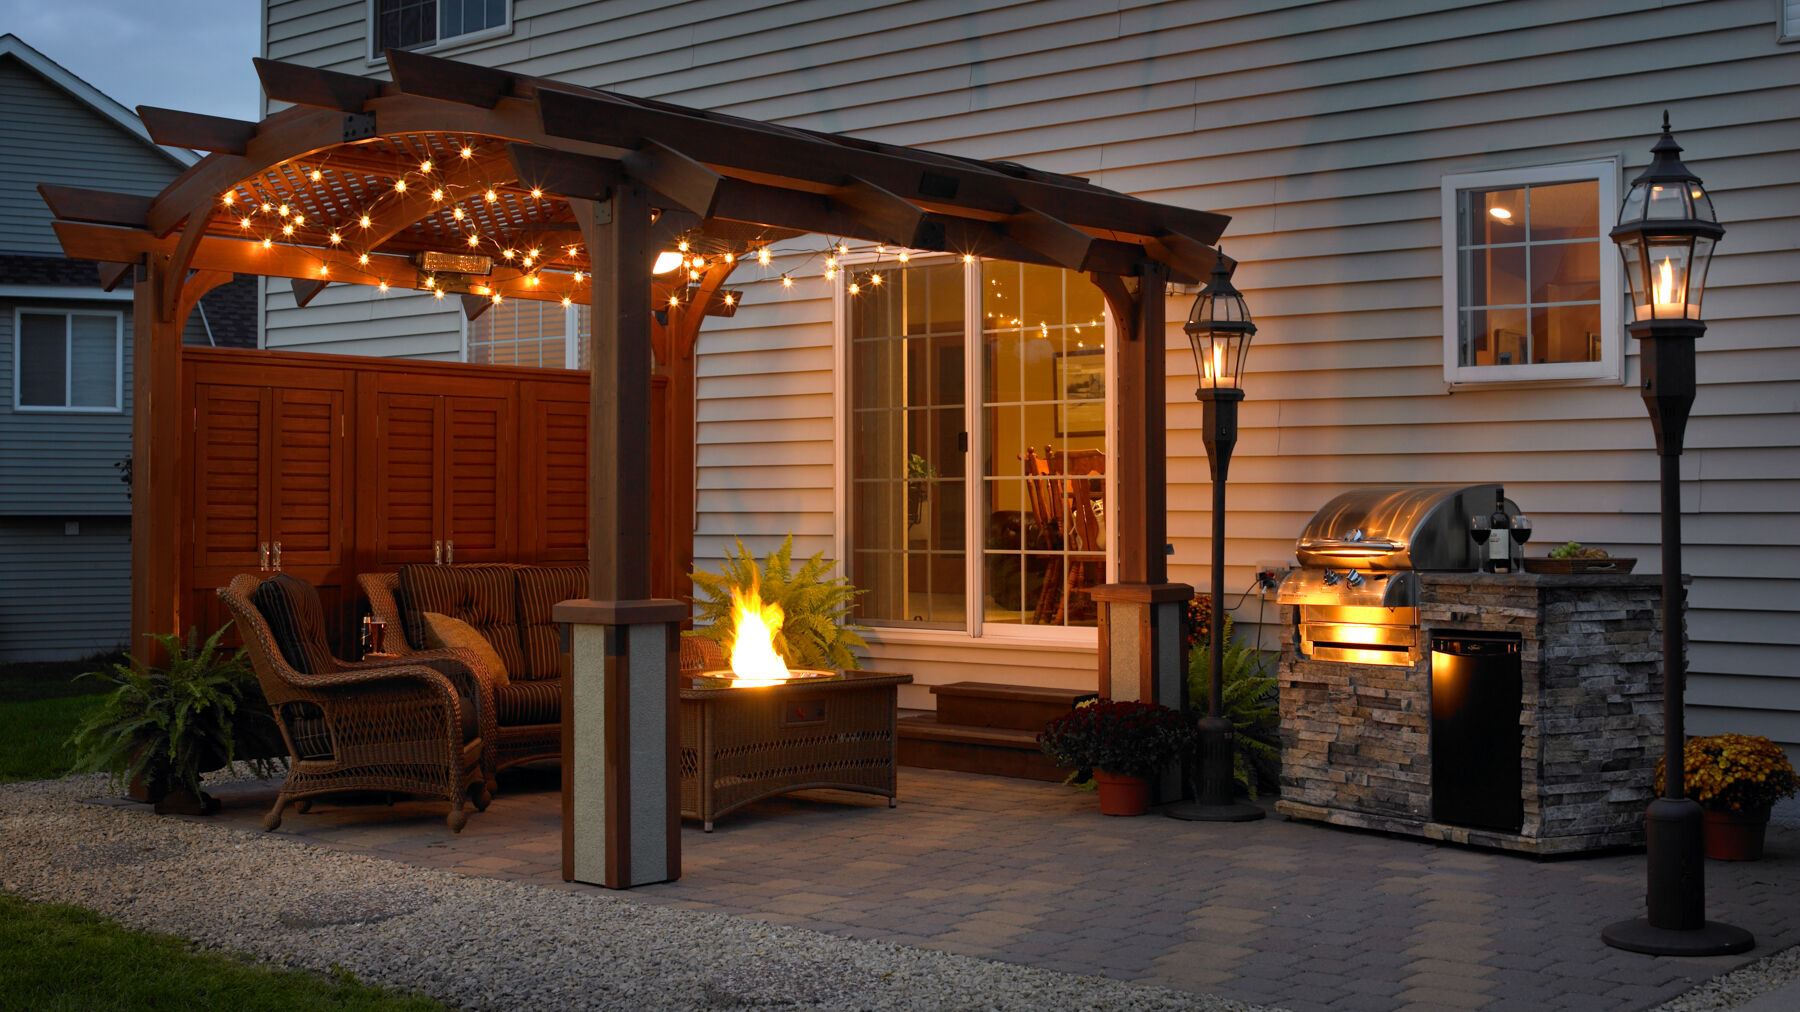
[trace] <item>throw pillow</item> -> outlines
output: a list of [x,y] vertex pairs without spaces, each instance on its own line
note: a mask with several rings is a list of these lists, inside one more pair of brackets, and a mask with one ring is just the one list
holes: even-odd
[[465,648],[474,652],[488,670],[495,688],[507,685],[510,678],[500,656],[491,643],[477,630],[461,620],[435,612],[423,612],[422,616],[425,626],[427,646],[433,648]]

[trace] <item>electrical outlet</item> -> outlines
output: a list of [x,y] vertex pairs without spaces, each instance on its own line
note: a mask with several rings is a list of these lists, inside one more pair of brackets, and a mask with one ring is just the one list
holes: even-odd
[[1256,576],[1259,587],[1265,591],[1276,589],[1293,567],[1292,563],[1285,561],[1261,561],[1256,564]]

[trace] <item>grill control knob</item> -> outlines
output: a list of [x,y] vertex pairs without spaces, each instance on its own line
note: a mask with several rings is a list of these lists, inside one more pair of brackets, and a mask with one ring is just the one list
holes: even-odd
[[1346,585],[1352,588],[1359,588],[1364,585],[1365,579],[1361,573],[1353,569],[1348,571],[1345,578]]
[[1340,579],[1340,574],[1337,572],[1328,568],[1324,570],[1323,579],[1326,585],[1331,586],[1336,586]]

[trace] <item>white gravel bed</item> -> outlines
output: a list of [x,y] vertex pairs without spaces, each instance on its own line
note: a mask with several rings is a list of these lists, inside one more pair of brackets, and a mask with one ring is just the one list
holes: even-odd
[[159,931],[286,966],[323,972],[338,964],[364,981],[424,993],[460,1009],[694,1009],[769,1006],[842,1009],[1170,1009],[1251,1010],[1257,1007],[1212,996],[1021,966],[632,901],[626,896],[470,877],[309,845],[275,834],[249,834],[150,814],[147,808],[83,803],[107,791],[103,777],[0,785],[0,889],[29,898],[80,905],[134,928]]

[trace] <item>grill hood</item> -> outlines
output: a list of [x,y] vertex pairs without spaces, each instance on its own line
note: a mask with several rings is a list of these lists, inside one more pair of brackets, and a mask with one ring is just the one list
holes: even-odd
[[[1418,571],[1473,571],[1480,568],[1480,552],[1470,534],[1470,517],[1491,514],[1499,484],[1463,486],[1382,486],[1361,488],[1336,496],[1314,514],[1297,542],[1295,554],[1300,564],[1282,583],[1277,598],[1281,604],[1351,607],[1410,608],[1418,604]],[[1518,515],[1517,506],[1509,500],[1504,504],[1509,515]]]
[[[1296,555],[1301,567],[1387,571],[1472,571],[1479,568],[1479,554],[1469,531],[1470,517],[1491,513],[1498,483],[1466,486],[1376,486],[1349,491],[1332,499],[1314,514],[1296,544]],[[1506,504],[1508,515],[1517,515],[1517,508],[1510,500]]]

